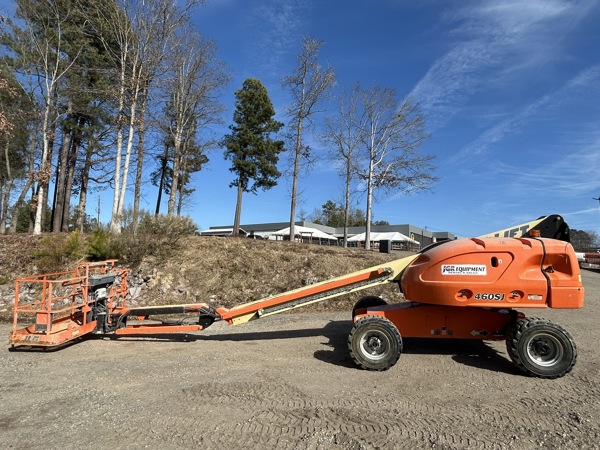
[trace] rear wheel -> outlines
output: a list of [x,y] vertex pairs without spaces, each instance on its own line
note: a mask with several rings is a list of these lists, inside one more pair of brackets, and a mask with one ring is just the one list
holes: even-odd
[[518,319],[508,330],[506,344],[508,353],[513,362],[527,375],[543,378],[559,378],[571,371],[576,362],[577,356],[576,346],[570,334],[560,326],[552,322],[535,318]]
[[392,322],[387,319],[376,316],[367,316],[357,321],[349,334],[348,343],[349,350],[352,358],[357,365],[363,369],[381,371],[386,370],[393,366],[400,358],[403,346],[401,337],[399,332]]
[[387,302],[383,298],[376,296],[366,296],[358,300],[354,306],[352,312],[352,318],[354,318],[357,310],[372,307],[387,305]]

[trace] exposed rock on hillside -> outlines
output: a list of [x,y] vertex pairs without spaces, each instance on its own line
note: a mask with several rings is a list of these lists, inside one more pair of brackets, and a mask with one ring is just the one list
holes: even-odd
[[[169,259],[145,258],[139,267],[133,268],[129,276],[129,289],[132,305],[174,304],[198,302],[227,307],[273,295],[303,286],[312,284],[402,257],[407,253],[384,254],[370,251],[284,242],[193,236],[185,239],[180,247]],[[12,321],[11,311],[14,300],[14,281],[17,277],[36,274],[37,270],[33,256],[40,239],[32,236],[0,236],[0,279],[5,281],[0,284],[0,316]],[[354,302],[364,293],[360,292],[307,307],[313,310],[351,309]],[[370,295],[382,295],[390,301],[400,301],[402,297],[397,287],[391,284],[372,288],[366,291]],[[36,292],[26,292],[26,296],[35,296]]]

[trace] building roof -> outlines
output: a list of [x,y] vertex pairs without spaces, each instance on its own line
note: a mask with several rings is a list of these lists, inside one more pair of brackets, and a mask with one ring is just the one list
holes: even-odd
[[[407,242],[415,244],[420,244],[419,242],[404,235],[404,234],[397,232],[370,232],[370,240],[375,242],[388,240],[394,242]],[[359,241],[364,241],[366,233],[364,232],[351,237],[347,240],[350,242]]]
[[[338,241],[337,237],[324,232],[315,228],[300,226],[296,225],[294,228],[295,235],[303,237],[316,238],[322,239],[333,240]],[[272,235],[279,236],[289,236],[290,232],[290,226],[272,233]]]
[[[231,236],[233,233],[233,228],[211,228],[202,232],[198,233],[202,236]],[[247,235],[248,233],[240,227],[239,232],[239,233],[243,235]]]

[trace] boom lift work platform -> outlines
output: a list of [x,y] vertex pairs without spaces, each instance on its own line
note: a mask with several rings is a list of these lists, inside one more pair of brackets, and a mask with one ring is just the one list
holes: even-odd
[[[127,269],[117,267],[115,260],[79,264],[73,271],[18,278],[16,282],[13,328],[9,338],[9,345],[47,348],[59,346],[88,334],[143,335],[196,332],[206,328],[217,320],[236,325],[386,283],[397,283],[407,301],[388,305],[381,297],[367,296],[358,301],[352,311],[353,325],[347,341],[351,357],[360,368],[371,370],[387,370],[397,362],[403,350],[402,337],[495,340],[505,340],[510,358],[525,374],[545,378],[561,377],[571,370],[577,360],[577,349],[571,335],[559,325],[542,319],[528,318],[516,308],[579,308],[583,306],[584,293],[579,266],[573,248],[568,242],[569,229],[561,216],[553,215],[477,238],[461,239],[435,244],[414,255],[231,308],[215,308],[205,303],[140,307],[128,305]],[[146,320],[153,316],[162,316],[194,314],[193,322],[177,320]],[[26,320],[35,322],[30,326],[18,328]],[[29,295],[33,292],[40,296],[32,300]]]

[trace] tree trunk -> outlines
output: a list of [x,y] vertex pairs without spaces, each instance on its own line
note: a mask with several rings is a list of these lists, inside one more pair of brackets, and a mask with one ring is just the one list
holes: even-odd
[[33,182],[32,178],[33,177],[29,176],[26,183],[13,207],[10,229],[10,234],[15,234],[17,230],[18,217],[18,213],[19,209],[23,203],[26,195]]
[[10,161],[8,158],[8,153],[9,141],[7,138],[4,148],[4,158],[6,162],[6,178],[2,181],[0,189],[0,234],[6,234],[6,221],[8,214],[8,204],[10,201],[10,193],[11,193],[14,181],[10,168]]
[[[183,202],[184,198],[185,184],[179,181],[178,184],[177,206],[176,211],[176,216],[180,216],[181,214]],[[185,159],[184,162],[180,171],[180,176],[177,178],[181,178],[181,175],[186,173],[186,168]]]
[[177,195],[181,161],[182,134],[182,130],[181,128],[182,124],[178,124],[176,130],[174,140],[174,145],[173,166],[171,186],[169,198],[168,203],[168,210],[167,214],[170,216],[173,216],[175,212],[176,195]]
[[168,147],[169,146],[165,145],[165,151],[163,156],[161,159],[161,172],[158,190],[157,201],[155,211],[155,216],[158,216],[160,211],[160,206],[162,199],[162,193],[163,193],[167,167],[168,157]]
[[165,151],[161,160],[161,175],[159,185],[155,215],[159,215],[160,207],[162,200],[162,196],[166,179],[167,173],[168,161],[168,157],[169,147],[165,143]]
[[243,187],[241,182],[238,182],[237,200],[234,221],[232,236],[239,237],[239,233],[241,216],[242,201]]
[[179,188],[179,190],[177,202],[177,209],[176,216],[179,217],[181,216],[182,206],[183,206],[184,194],[184,185],[180,183]]
[[[87,199],[87,194],[89,179],[89,174],[91,167],[92,154],[92,150],[89,145],[86,151],[86,155],[81,174],[80,185],[80,193],[78,205],[77,210],[77,228],[80,232],[84,233],[85,214]],[[99,222],[97,225],[99,226]]]
[[35,216],[33,228],[33,234],[38,235],[42,233],[44,210],[45,212],[44,204],[47,197],[47,192],[46,192],[51,174],[51,147],[53,144],[53,138],[51,137],[50,124],[51,105],[49,99],[44,110],[42,129],[43,148],[40,169],[37,174],[37,178],[38,186],[36,195],[35,212]]
[[12,189],[13,181],[12,177],[9,156],[9,140],[7,140],[4,151],[5,155],[4,154],[6,165],[6,180],[2,180],[2,183],[0,183],[0,234],[6,234],[6,223],[8,212],[9,203],[10,195]]
[[348,231],[349,223],[351,192],[351,182],[352,174],[351,170],[352,168],[350,154],[346,161],[346,172],[345,195],[344,218],[344,224],[343,247],[347,249],[348,243]]
[[[191,137],[187,135],[183,150],[182,161],[180,169],[180,174],[179,179],[183,174],[184,180],[188,180],[188,172],[189,150],[188,145],[190,141]],[[178,194],[177,217],[181,216],[181,214],[185,193],[185,183],[181,182],[178,182]]]
[[68,166],[66,176],[65,190],[61,223],[61,231],[65,232],[69,232],[70,207],[71,199],[71,195],[77,160],[78,155],[81,143],[81,130],[85,123],[85,119],[80,118],[79,122],[79,126],[75,132],[75,135],[72,141],[71,149],[68,161]]
[[68,128],[65,122],[63,129],[63,141],[58,158],[55,181],[54,198],[52,216],[52,226],[51,228],[53,232],[60,232],[62,227],[63,213],[66,194],[65,189],[68,167],[69,152],[70,152],[72,141],[72,128]]
[[28,190],[32,187],[33,183],[33,179],[35,158],[36,138],[39,124],[36,123],[34,131],[33,136],[30,142],[29,163],[29,169],[28,174],[27,181],[13,207],[13,211],[10,229],[10,234],[15,234],[17,229],[18,217],[18,211],[20,207],[23,203]]
[[39,190],[40,187],[38,183],[37,185],[32,185],[32,194],[30,202],[29,217],[29,224],[28,233],[34,233],[35,227],[35,223],[37,214],[37,210]]
[[297,129],[295,151],[294,167],[293,171],[291,199],[290,222],[289,226],[290,230],[290,241],[294,241],[295,231],[295,220],[297,197],[297,188],[300,166],[301,150],[302,143],[301,139],[303,126],[302,125],[302,120],[299,118],[297,125]]
[[371,229],[372,207],[373,185],[373,169],[374,171],[373,162],[373,158],[371,158],[369,169],[369,174],[367,182],[367,196],[366,219],[365,246],[365,249],[370,249],[370,233]]
[[147,79],[142,90],[141,106],[139,118],[138,133],[138,146],[136,170],[135,180],[133,209],[132,218],[133,223],[132,224],[134,234],[137,232],[139,215],[141,191],[141,187],[143,175],[144,146],[145,140],[145,116],[148,100],[148,92],[149,82]]
[[6,220],[7,208],[5,213],[5,209],[4,192],[4,182],[1,178],[0,181],[0,234],[6,234],[6,225],[5,227]]
[[6,221],[8,213],[10,195],[14,181],[12,178],[7,180],[7,184],[4,187],[4,191],[2,200],[0,200],[0,203],[2,203],[2,210],[0,213],[1,222],[0,225],[0,234],[6,234],[7,229],[6,228]]
[[[119,225],[121,222],[121,218],[123,214],[125,199],[125,195],[127,188],[128,175],[130,166],[131,158],[133,151],[133,141],[135,133],[137,118],[137,111],[139,95],[139,82],[136,83],[130,109],[129,130],[126,151],[124,160],[123,171],[120,189],[120,193],[118,203],[117,214]],[[120,225],[119,226],[119,232],[120,230]]]
[[126,52],[121,55],[120,62],[121,66],[119,84],[119,104],[117,114],[116,152],[115,157],[114,186],[113,202],[111,215],[110,230],[115,233],[120,233],[121,229],[121,221],[119,215],[119,195],[121,183],[121,167],[123,155],[123,144],[125,121],[125,111],[126,89],[127,80],[126,71],[128,56]]

